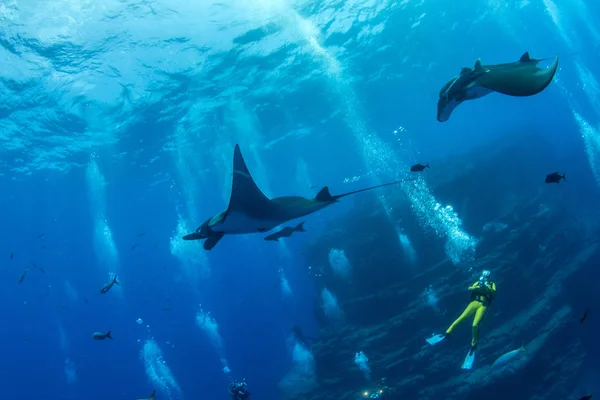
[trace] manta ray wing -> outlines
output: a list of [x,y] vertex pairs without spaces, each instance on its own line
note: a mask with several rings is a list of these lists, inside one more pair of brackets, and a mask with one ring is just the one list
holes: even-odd
[[270,220],[272,215],[277,214],[279,206],[268,198],[260,189],[256,184],[247,167],[239,147],[236,143],[234,153],[232,186],[229,204],[224,219],[228,218],[235,214],[242,214],[255,220],[258,219]]
[[519,62],[507,64],[484,66],[488,71],[477,79],[474,84],[505,95],[520,97],[532,96],[541,92],[549,86],[556,73],[559,59],[555,58],[553,64],[546,68],[540,68],[536,66],[541,60],[530,59],[525,53]]

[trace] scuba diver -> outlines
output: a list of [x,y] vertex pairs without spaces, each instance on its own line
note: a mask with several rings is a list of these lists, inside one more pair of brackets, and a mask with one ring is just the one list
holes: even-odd
[[451,325],[444,334],[437,334],[425,340],[432,346],[440,342],[450,335],[457,326],[472,315],[475,315],[473,320],[472,329],[472,336],[471,347],[466,357],[462,366],[463,369],[471,369],[475,358],[475,350],[478,343],[479,333],[479,326],[494,298],[496,293],[496,284],[489,279],[490,271],[483,270],[479,280],[474,283],[468,289],[471,293],[470,298],[470,302],[463,312]]
[[241,381],[234,381],[229,384],[228,389],[229,393],[233,400],[243,400],[248,399],[250,393],[248,392],[246,378]]

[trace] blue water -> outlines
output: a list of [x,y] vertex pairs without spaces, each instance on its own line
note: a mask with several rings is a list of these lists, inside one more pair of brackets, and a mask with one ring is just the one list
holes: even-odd
[[[199,243],[179,240],[227,205],[233,145],[239,143],[255,180],[268,196],[291,194],[309,196],[326,184],[338,193],[402,177],[413,160],[433,161],[457,155],[518,129],[544,132],[566,160],[600,181],[600,27],[600,3],[589,1],[338,1],[116,1],[96,2],[27,0],[0,3],[0,53],[4,64],[0,76],[0,183],[2,311],[0,382],[4,397],[12,399],[142,399],[155,387],[159,399],[223,399],[229,380],[247,378],[255,399],[280,399],[279,382],[292,366],[291,325],[299,324],[308,336],[319,330],[313,316],[313,301],[321,296],[312,285],[304,251],[309,241],[318,237],[326,220],[350,210],[353,199],[310,217],[310,231],[282,244],[266,243],[257,235],[225,238],[211,253],[204,252]],[[478,58],[489,64],[515,61],[527,50],[535,58],[561,56],[559,72],[549,88],[537,96],[521,99],[493,95],[460,105],[446,124],[435,121],[436,102],[442,85]],[[102,296],[98,290],[117,273],[121,284]],[[114,341],[92,341],[92,332],[111,329]],[[585,203],[585,186],[574,184],[569,195]],[[217,325],[201,326],[195,321],[204,311]],[[289,283],[292,295],[282,292],[280,269]],[[448,257],[468,257],[469,243]],[[424,210],[422,219],[433,218],[431,210]],[[27,267],[23,283],[17,281]]]

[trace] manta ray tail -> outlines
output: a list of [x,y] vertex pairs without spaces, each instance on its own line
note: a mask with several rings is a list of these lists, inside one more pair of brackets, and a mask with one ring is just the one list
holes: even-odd
[[323,202],[337,202],[340,198],[348,196],[354,194],[358,193],[372,190],[378,188],[415,180],[416,179],[405,179],[378,185],[349,192],[337,195],[331,195],[327,186],[322,189],[318,193],[315,198],[316,201]]

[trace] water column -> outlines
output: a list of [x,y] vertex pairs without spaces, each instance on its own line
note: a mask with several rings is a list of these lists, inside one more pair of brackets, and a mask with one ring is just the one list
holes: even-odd
[[[170,188],[172,198],[177,208],[177,219],[176,226],[170,239],[170,251],[179,261],[179,265],[185,278],[191,283],[194,290],[198,290],[198,283],[208,278],[210,271],[210,265],[205,252],[200,241],[183,241],[181,237],[195,230],[208,216],[200,216],[198,211],[203,205],[200,186],[203,182],[203,177],[201,173],[205,167],[202,157],[198,157],[197,147],[200,140],[198,132],[189,128],[197,125],[201,126],[198,115],[194,112],[194,107],[183,117],[172,136],[171,149],[173,153],[178,179],[178,184],[173,183]],[[179,201],[183,197],[183,204]]]
[[[600,121],[595,124],[591,122],[583,116],[582,107],[557,75],[554,80],[559,89],[570,104],[572,114],[579,127],[580,133],[583,140],[590,167],[598,184],[600,184]],[[582,88],[595,114],[596,119],[600,120],[600,86],[596,77],[579,56],[574,61]],[[568,48],[572,48],[573,38],[576,42],[580,42],[575,30],[566,25],[568,18],[560,12],[557,5],[551,0],[544,0],[545,14],[550,17],[560,37]],[[578,28],[584,26],[596,41],[600,40],[600,34],[596,28],[584,2],[580,0],[576,0],[573,4],[569,4],[569,10],[574,12]],[[567,33],[568,32],[575,37],[571,38]]]
[[[409,166],[400,160],[389,145],[380,139],[376,133],[370,130],[361,115],[360,104],[339,61],[323,47],[318,42],[319,31],[311,21],[303,17],[288,5],[285,16],[291,22],[286,24],[287,29],[294,29],[293,35],[298,36],[313,59],[322,64],[321,69],[326,71],[332,92],[338,95],[338,100],[341,105],[343,115],[349,130],[353,135],[360,153],[367,168],[377,177],[386,176],[390,179],[400,179],[404,177],[403,171],[407,171]],[[409,182],[400,185],[410,201],[411,206],[423,228],[432,231],[446,242],[445,246],[448,257],[456,264],[471,260],[474,256],[477,241],[461,229],[462,221],[451,206],[439,204],[431,193],[425,181],[421,179],[417,183]],[[384,197],[380,195],[379,200],[389,218],[391,210]],[[380,179],[375,178],[375,183],[382,183]]]
[[228,362],[226,358],[222,339],[219,333],[217,321],[207,312],[203,310],[202,306],[200,304],[196,317],[196,324],[204,333],[207,337],[219,356],[221,361],[224,373],[229,376],[231,371],[228,365]]
[[143,343],[140,353],[140,358],[144,365],[147,377],[152,387],[156,389],[162,396],[166,395],[169,400],[177,400],[182,398],[182,391],[174,376],[172,371],[165,360],[163,353],[157,342],[151,337],[141,342]]
[[[106,186],[107,184],[96,160],[96,156],[92,153],[86,169],[86,177],[91,211],[94,227],[94,247],[98,263],[105,269],[107,277],[106,280],[110,281],[114,275],[119,275],[120,269],[119,254],[113,238],[108,219],[106,217]],[[123,296],[123,290],[115,291],[117,296]]]

